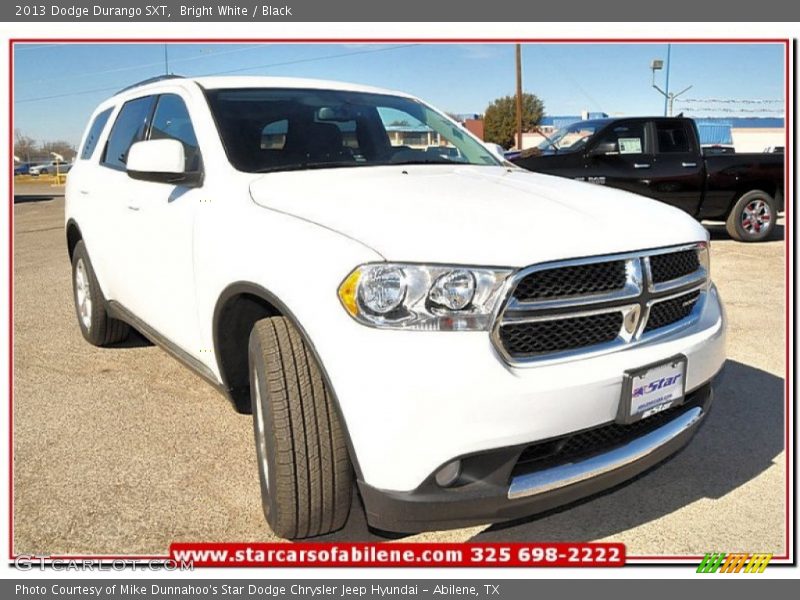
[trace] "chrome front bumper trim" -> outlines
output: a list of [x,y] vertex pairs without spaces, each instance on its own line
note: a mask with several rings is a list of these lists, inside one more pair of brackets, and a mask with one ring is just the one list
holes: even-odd
[[512,479],[507,496],[512,500],[531,496],[548,492],[590,479],[626,466],[646,457],[682,434],[693,428],[705,415],[701,407],[694,407],[672,421],[653,431],[605,453],[578,462],[562,465],[545,470],[517,476]]

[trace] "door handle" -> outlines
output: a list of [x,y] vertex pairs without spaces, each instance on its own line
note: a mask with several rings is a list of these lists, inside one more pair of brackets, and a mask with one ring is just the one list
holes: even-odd
[[79,194],[80,194],[85,196],[90,194],[89,190],[80,189],[78,190]]
[[639,169],[647,169],[651,167],[652,166],[648,163],[634,163],[634,168]]
[[695,162],[682,162],[682,167],[687,168],[693,168],[697,166],[697,163]]

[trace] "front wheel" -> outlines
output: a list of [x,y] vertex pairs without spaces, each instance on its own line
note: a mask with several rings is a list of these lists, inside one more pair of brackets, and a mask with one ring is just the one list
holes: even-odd
[[344,428],[317,361],[292,323],[284,317],[270,317],[257,322],[250,335],[248,347],[253,421],[263,509],[266,519],[275,534],[288,539],[304,538],[330,533],[344,526],[350,510],[353,481]]
[[731,238],[744,242],[758,242],[769,238],[774,230],[777,217],[776,203],[772,195],[760,190],[755,190],[743,194],[736,202],[726,222],[726,228]]
[[97,346],[103,346],[119,342],[127,338],[130,328],[127,323],[120,321],[109,316],[106,309],[106,302],[96,278],[84,242],[79,240],[73,251],[72,266],[74,300],[78,321],[83,337],[91,344]]

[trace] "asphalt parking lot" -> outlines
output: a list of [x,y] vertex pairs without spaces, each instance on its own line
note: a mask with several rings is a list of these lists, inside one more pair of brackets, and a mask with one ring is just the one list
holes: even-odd
[[[172,541],[275,541],[262,516],[250,417],[236,414],[225,398],[161,350],[136,337],[115,349],[93,349],[80,335],[73,308],[70,275],[63,230],[63,189],[43,183],[17,186],[14,209],[14,547],[15,554],[164,554]],[[421,534],[407,539],[430,541],[517,541],[598,540],[625,542],[630,556],[695,555],[710,551],[785,552],[785,456],[783,440],[784,335],[784,248],[782,219],[775,240],[760,244],[741,244],[728,239],[723,227],[712,227],[712,273],[727,307],[730,322],[727,370],[708,421],[690,446],[669,463],[623,487],[570,508],[508,525]],[[346,528],[324,540],[383,540],[369,532],[356,499]]]

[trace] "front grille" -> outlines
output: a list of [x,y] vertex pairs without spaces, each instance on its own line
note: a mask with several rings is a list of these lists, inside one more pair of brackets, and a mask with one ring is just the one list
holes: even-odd
[[644,330],[646,332],[661,328],[675,323],[689,316],[698,300],[700,296],[700,291],[694,291],[675,298],[656,303],[651,307],[648,320]]
[[513,475],[541,469],[578,460],[615,448],[653,431],[672,420],[687,410],[701,403],[705,395],[705,388],[701,388],[688,395],[684,403],[630,424],[610,423],[596,428],[529,445],[522,452],[513,470]]
[[612,312],[586,316],[520,323],[506,324],[501,327],[500,334],[503,345],[508,353],[517,356],[530,356],[575,349],[612,341],[617,338],[622,325],[623,317],[621,312]]
[[623,288],[626,281],[625,260],[603,262],[560,267],[533,272],[522,279],[518,284],[514,292],[514,298],[521,302],[527,302],[615,291]]
[[697,249],[692,249],[682,251],[664,254],[655,255],[650,257],[650,265],[653,283],[661,283],[679,278],[696,272],[700,267]]
[[[689,325],[689,316],[704,296],[705,272],[701,267],[698,257],[699,245],[571,260],[553,264],[534,265],[515,274],[505,304],[500,308],[492,330],[492,340],[499,354],[511,364],[533,363],[548,360],[566,360],[577,354],[609,352],[641,340],[642,335],[684,321]],[[647,313],[648,304],[650,308],[648,323],[640,321]]]

